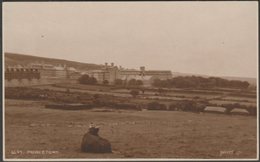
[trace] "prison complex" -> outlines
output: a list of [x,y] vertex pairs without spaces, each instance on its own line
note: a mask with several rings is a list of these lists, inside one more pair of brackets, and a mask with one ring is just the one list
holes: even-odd
[[13,68],[7,68],[5,71],[5,78],[6,80],[19,79],[30,79],[28,80],[35,79],[40,79],[40,73],[38,69],[32,68],[15,68],[11,67]]
[[113,84],[114,83],[116,79],[128,80],[133,79],[138,79],[147,82],[157,78],[163,80],[172,78],[172,74],[171,71],[167,70],[146,70],[144,66],[140,67],[140,69],[139,70],[131,69],[125,69],[120,66],[119,67],[114,65],[114,63],[111,63],[109,66],[108,63],[105,63],[105,65],[103,69],[97,70],[92,70],[85,72],[90,76],[95,77],[99,83],[101,83],[105,80],[106,80],[111,84]]
[[5,86],[22,86],[40,84],[47,84],[65,82],[76,82],[79,77],[81,76],[80,74],[75,68],[63,66],[56,66],[48,64],[36,64],[34,63],[27,66],[15,65],[17,66],[9,66],[5,67]]
[[133,69],[126,69],[121,67],[116,66],[112,62],[109,66],[106,62],[102,69],[96,70],[88,70],[80,71],[72,67],[68,67],[64,65],[55,66],[50,64],[41,64],[33,63],[27,66],[23,66],[5,67],[5,79],[6,85],[25,85],[25,84],[29,85],[35,83],[53,83],[66,82],[70,81],[77,82],[78,78],[82,75],[86,74],[96,78],[98,82],[102,84],[105,80],[109,82],[109,84],[114,84],[116,79],[121,79],[125,81],[132,79],[142,80],[145,85],[150,85],[153,79],[169,79],[173,77],[171,71],[153,70],[146,70],[143,65],[139,70]]

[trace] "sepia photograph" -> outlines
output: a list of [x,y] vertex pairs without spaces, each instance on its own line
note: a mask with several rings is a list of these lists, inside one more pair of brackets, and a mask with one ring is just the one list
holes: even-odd
[[121,1],[96,2],[92,1],[68,2],[17,2],[2,2],[2,34],[3,112],[2,116],[3,160],[10,161],[121,161],[127,160],[150,161],[186,160],[190,161],[231,160],[238,161],[259,159],[258,92],[258,10],[258,1],[143,1],[139,2]]

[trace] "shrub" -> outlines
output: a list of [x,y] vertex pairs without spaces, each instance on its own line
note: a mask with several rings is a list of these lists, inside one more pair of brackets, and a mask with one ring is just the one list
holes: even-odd
[[143,84],[142,80],[141,80],[132,79],[128,81],[128,85],[131,86],[142,86]]
[[177,106],[177,110],[187,111],[196,112],[203,112],[206,107],[208,104],[208,102],[202,102],[204,101],[198,102],[200,101],[186,100],[182,100],[184,101],[180,101],[174,104],[170,105],[170,109],[173,110],[174,110],[174,106],[175,107],[175,111]]
[[257,108],[254,106],[250,106],[246,108],[246,109],[250,115],[256,116],[257,112]]
[[92,85],[97,84],[97,82],[96,78],[92,77],[90,77],[87,75],[82,75],[78,80],[80,84],[88,84]]
[[139,95],[139,91],[137,90],[131,90],[130,93],[134,98],[138,95]]
[[175,103],[171,103],[169,106],[169,110],[175,111],[179,110],[179,106],[178,102],[173,102]]
[[196,103],[194,101],[186,100],[182,100],[184,101],[180,101],[179,104],[180,110],[185,111],[192,111],[192,109],[194,109]]
[[104,85],[108,85],[109,83],[109,81],[108,80],[104,80],[103,83]]
[[143,81],[141,80],[137,80],[136,83],[137,86],[139,86],[143,85]]
[[141,108],[139,108],[136,104],[130,103],[116,103],[115,107],[119,109],[123,109],[134,110],[141,110]]
[[225,112],[226,114],[230,114],[233,108],[234,108],[234,104],[223,104],[220,106],[226,108]]
[[167,110],[167,108],[165,104],[163,104],[156,102],[152,102],[147,104],[147,109],[150,110]]
[[114,83],[116,85],[123,85],[124,81],[121,79],[116,79]]
[[207,106],[205,103],[197,103],[194,109],[194,112],[203,112]]

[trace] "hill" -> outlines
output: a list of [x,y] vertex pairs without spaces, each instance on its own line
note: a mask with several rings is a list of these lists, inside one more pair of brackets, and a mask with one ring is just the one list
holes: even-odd
[[44,63],[54,65],[66,65],[70,67],[73,67],[80,70],[99,69],[100,69],[104,66],[102,65],[93,64],[87,63],[83,63],[74,61],[70,61],[61,59],[48,58],[35,56],[20,54],[10,53],[6,52],[4,56],[5,62],[5,66],[22,65],[27,65],[31,63]]

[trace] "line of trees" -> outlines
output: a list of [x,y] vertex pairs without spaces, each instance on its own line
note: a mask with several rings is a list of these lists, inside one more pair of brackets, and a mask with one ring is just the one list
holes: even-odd
[[207,78],[198,76],[178,76],[180,77],[175,77],[171,79],[164,80],[156,79],[153,81],[152,85],[156,87],[161,87],[174,88],[172,87],[179,88],[216,88],[214,87],[223,88],[230,88],[245,89],[249,87],[249,83],[246,81],[233,80],[229,80],[217,77],[211,77]]

